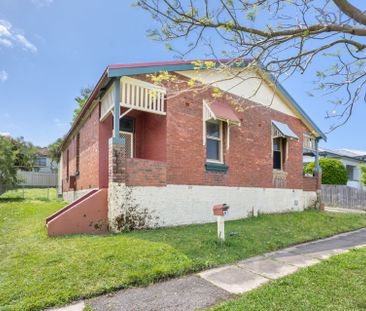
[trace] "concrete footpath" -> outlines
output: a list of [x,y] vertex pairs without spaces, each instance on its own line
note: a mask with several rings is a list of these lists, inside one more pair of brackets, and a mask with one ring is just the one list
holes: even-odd
[[358,247],[366,246],[366,228],[351,232],[338,235],[326,239],[298,245],[281,250],[238,262],[238,263],[204,271],[198,274],[170,280],[141,288],[133,288],[119,291],[55,310],[62,311],[82,311],[85,303],[89,305],[95,310],[100,311],[119,311],[142,310],[146,311],[159,310],[195,310],[214,305],[224,300],[235,297],[235,295],[250,291],[272,280],[280,278],[293,273],[300,269],[316,264],[330,257]]

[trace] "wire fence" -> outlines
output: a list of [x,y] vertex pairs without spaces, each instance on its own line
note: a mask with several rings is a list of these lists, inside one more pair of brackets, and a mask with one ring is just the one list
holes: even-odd
[[0,200],[28,200],[51,201],[62,201],[62,198],[58,194],[57,187],[35,188],[31,188],[23,186],[20,186],[9,188],[0,185]]

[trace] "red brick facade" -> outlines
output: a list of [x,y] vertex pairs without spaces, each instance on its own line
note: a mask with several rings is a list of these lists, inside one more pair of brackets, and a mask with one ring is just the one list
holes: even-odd
[[[99,143],[99,109],[97,106],[92,112],[78,132],[80,133],[80,165],[79,169],[80,173],[76,178],[76,190],[80,190],[92,188],[99,188],[99,156],[100,152]],[[63,152],[63,191],[69,191],[68,179],[66,175],[67,167],[67,150],[69,153],[69,175],[71,176],[76,174],[76,140],[77,132],[76,132]]]
[[166,186],[166,162],[155,161],[151,160],[139,159],[127,159],[126,166],[126,186]]
[[[228,150],[226,138],[227,124],[224,124],[224,162],[228,167],[227,173],[206,171],[205,165],[206,159],[206,147],[203,143],[203,99],[211,98],[211,91],[206,91],[195,95],[184,95],[173,97],[166,102],[167,112],[166,116],[155,115],[144,112],[134,111],[128,114],[135,119],[136,126],[134,152],[135,160],[128,159],[126,169],[126,182],[130,185],[153,186],[163,186],[167,184],[205,185],[255,187],[271,188],[275,186],[296,189],[314,189],[303,177],[303,134],[309,132],[303,122],[296,118],[248,100],[243,103],[244,112],[236,112],[241,121],[241,125],[230,127],[230,144]],[[99,123],[99,107],[97,106],[80,129],[80,175],[76,179],[77,190],[98,187],[106,187],[108,183],[108,140],[112,133],[112,121],[110,116],[103,123]],[[299,137],[299,141],[288,141],[288,149],[287,156],[284,162],[284,170],[287,174],[283,182],[274,182],[271,133],[272,119],[288,125],[295,133]],[[69,170],[71,175],[75,173],[76,132],[64,151],[63,158],[63,175],[64,191],[68,191],[66,179],[66,153],[69,149]],[[116,156],[110,153],[109,157]]]

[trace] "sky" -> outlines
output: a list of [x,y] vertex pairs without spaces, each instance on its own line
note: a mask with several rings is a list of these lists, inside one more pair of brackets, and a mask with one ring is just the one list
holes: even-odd
[[[0,0],[0,133],[8,133],[14,137],[22,136],[28,141],[40,146],[46,146],[65,134],[68,130],[76,104],[74,98],[79,94],[82,87],[95,85],[107,64],[175,60],[174,53],[166,49],[164,43],[153,41],[147,37],[147,30],[158,27],[146,12],[132,6],[131,0]],[[325,119],[326,112],[332,108],[321,96],[311,97],[307,93],[314,88],[314,68],[305,74],[292,77],[283,83],[287,90],[324,132],[328,131],[332,122]],[[366,150],[366,140],[360,136],[365,128],[366,105],[361,101],[357,106],[350,121],[344,126],[328,134],[328,141],[320,144],[324,147]],[[195,51],[189,59],[205,58],[204,51]]]

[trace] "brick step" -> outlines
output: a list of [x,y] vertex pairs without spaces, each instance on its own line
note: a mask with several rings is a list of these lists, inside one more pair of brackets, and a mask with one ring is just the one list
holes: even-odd
[[47,226],[49,222],[61,214],[72,208],[80,202],[86,199],[98,191],[98,189],[94,189],[92,190],[73,202],[57,211],[53,214],[46,218],[46,224]]

